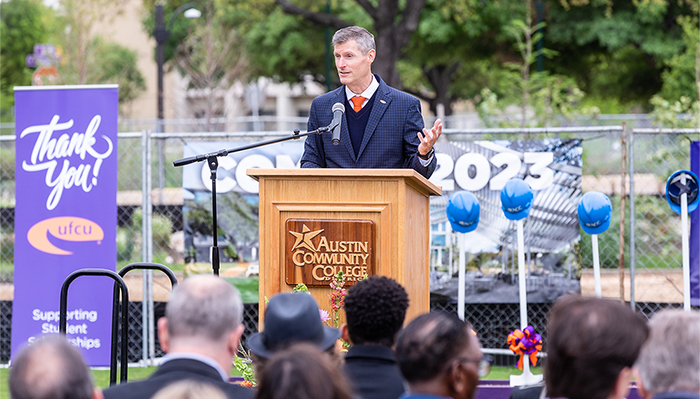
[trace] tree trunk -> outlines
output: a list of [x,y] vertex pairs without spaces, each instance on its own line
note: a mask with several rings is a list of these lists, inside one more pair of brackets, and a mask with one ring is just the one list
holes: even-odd
[[450,116],[452,113],[452,104],[455,100],[448,94],[452,76],[460,65],[458,62],[450,66],[442,65],[435,66],[428,69],[423,69],[424,74],[432,87],[435,94],[434,98],[428,99],[431,111],[436,115],[438,114],[437,109],[438,104],[442,104],[444,107],[445,116]]
[[396,64],[399,58],[400,49],[396,45],[395,36],[392,31],[394,30],[393,26],[388,26],[381,28],[377,27],[377,35],[375,39],[377,47],[377,55],[372,67],[373,72],[379,75],[388,85],[399,89],[402,87],[399,74],[396,68]]

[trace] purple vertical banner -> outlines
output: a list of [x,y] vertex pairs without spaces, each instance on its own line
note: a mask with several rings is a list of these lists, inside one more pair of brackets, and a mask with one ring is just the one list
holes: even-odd
[[[700,306],[700,212],[696,211],[690,213],[690,225],[691,225],[689,241],[689,258],[690,280],[690,294],[692,306]],[[700,175],[700,142],[691,142],[691,157],[690,159],[691,169],[696,175]]]
[[[89,86],[15,87],[16,118],[16,186],[14,290],[11,357],[15,356],[21,347],[41,335],[58,332],[61,285],[66,277],[74,271],[85,268],[116,269],[118,85]],[[72,282],[68,293],[67,336],[72,343],[81,349],[90,366],[108,366],[110,353],[111,309],[113,280],[105,277],[83,276]]]

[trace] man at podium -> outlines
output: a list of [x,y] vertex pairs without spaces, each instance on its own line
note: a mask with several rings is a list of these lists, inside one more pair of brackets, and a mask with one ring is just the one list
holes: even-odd
[[388,86],[378,75],[371,74],[371,66],[377,54],[374,36],[362,27],[352,26],[338,30],[332,38],[336,66],[342,87],[313,99],[307,129],[309,131],[340,122],[332,131],[307,137],[301,163],[301,168],[412,168],[428,179],[437,166],[433,146],[441,134],[443,126],[439,118],[428,132],[424,127],[420,103],[417,98]]

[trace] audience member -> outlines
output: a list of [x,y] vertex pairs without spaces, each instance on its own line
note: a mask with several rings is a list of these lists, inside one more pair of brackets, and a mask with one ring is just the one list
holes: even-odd
[[636,364],[637,374],[637,383],[640,394],[647,399],[700,399],[700,313],[695,311],[689,312],[678,310],[665,310],[652,317],[649,324],[650,330],[649,340],[644,344]]
[[160,389],[174,382],[186,379],[210,383],[223,391],[228,398],[246,399],[252,397],[254,392],[249,389],[228,383],[228,377],[231,371],[233,359],[238,351],[239,341],[244,329],[242,322],[242,304],[240,295],[236,289],[224,280],[212,275],[200,275],[191,277],[175,287],[170,296],[165,316],[158,321],[158,333],[161,346],[167,354],[158,370],[146,380],[114,386],[104,391],[106,399],[119,398],[142,399],[150,398]]
[[249,337],[247,342],[251,355],[256,375],[260,375],[267,360],[277,352],[286,349],[297,342],[304,342],[315,345],[319,350],[335,352],[335,345],[341,334],[338,329],[324,326],[320,316],[319,308],[314,298],[307,293],[282,293],[274,296],[270,299],[266,307],[264,319],[264,330]]
[[12,363],[9,378],[9,391],[12,399],[99,399],[103,398],[102,392],[94,386],[91,373],[78,350],[67,341],[64,335],[51,335],[39,339],[21,350]]
[[226,395],[217,387],[211,384],[199,381],[191,380],[186,380],[173,383],[159,390],[152,399],[226,399]]
[[329,354],[320,351],[317,346],[306,343],[298,343],[288,349],[279,351],[269,359],[259,379],[256,399],[350,399],[352,395],[347,380]]
[[632,372],[632,368],[648,335],[648,328],[643,317],[634,313],[629,306],[619,301],[573,295],[562,298],[555,303],[548,318],[548,328],[547,357],[544,363],[544,374],[547,392],[547,396],[555,398],[582,399],[622,399],[628,394]]
[[407,293],[402,286],[392,279],[381,276],[374,276],[359,282],[349,289],[344,301],[347,324],[341,328],[343,339],[353,344],[345,356],[345,371],[357,393],[364,399],[396,399],[404,393],[403,379],[396,363],[393,347],[397,333],[402,327],[409,302]]
[[401,373],[408,384],[408,392],[402,398],[433,398],[437,397],[459,399],[473,399],[480,376],[485,376],[490,365],[482,356],[480,344],[472,333],[468,324],[460,320],[456,316],[440,312],[434,312],[417,317],[400,332],[397,339],[396,356]]

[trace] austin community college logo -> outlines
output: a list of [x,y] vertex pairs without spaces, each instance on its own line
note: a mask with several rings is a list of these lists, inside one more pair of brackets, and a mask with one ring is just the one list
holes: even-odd
[[[359,281],[367,275],[372,273],[372,221],[310,220],[288,220],[289,233],[287,247],[290,251],[287,260],[288,266],[291,262],[293,268],[287,267],[287,271],[294,273],[294,267],[302,268],[303,282],[308,285],[327,285],[333,277],[341,270],[346,277],[346,281],[351,282]],[[291,283],[289,277],[286,282]],[[313,229],[307,226],[312,225]]]
[[49,241],[49,235],[60,240],[77,242],[96,241],[99,243],[104,239],[104,231],[98,224],[90,220],[78,217],[64,216],[66,217],[55,217],[38,222],[29,229],[27,236],[29,243],[36,249],[46,253],[57,255],[71,255],[72,252],[59,248]]

